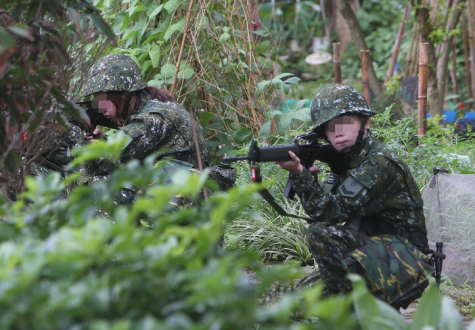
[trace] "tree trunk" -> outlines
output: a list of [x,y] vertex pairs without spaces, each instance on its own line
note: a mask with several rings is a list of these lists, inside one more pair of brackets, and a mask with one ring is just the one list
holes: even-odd
[[421,43],[428,43],[428,60],[427,91],[429,112],[431,116],[438,115],[443,115],[443,104],[438,89],[436,66],[437,68],[436,51],[434,45],[429,38],[429,34],[433,31],[430,21],[429,7],[423,4],[423,0],[412,0],[412,4],[416,11],[416,15],[420,27]]
[[440,45],[440,57],[437,63],[437,77],[439,84],[438,88],[440,97],[443,103],[444,97],[444,93],[446,84],[448,68],[448,64],[452,50],[453,45],[452,41],[454,37],[448,34],[455,29],[460,18],[461,11],[464,7],[466,0],[456,0],[448,14],[448,18],[445,29],[445,36],[444,40]]
[[[347,0],[336,0],[337,6],[339,11],[347,22],[350,29],[353,41],[356,46],[358,50],[367,50],[368,48],[360,25],[353,10]],[[382,94],[382,89],[381,84],[376,75],[372,62],[370,60],[369,67],[369,75],[370,87],[377,98]]]

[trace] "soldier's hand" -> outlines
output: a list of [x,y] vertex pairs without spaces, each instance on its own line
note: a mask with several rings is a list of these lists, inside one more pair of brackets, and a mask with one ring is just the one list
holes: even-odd
[[98,128],[96,128],[92,133],[92,135],[88,135],[87,138],[88,140],[92,142],[97,140],[98,139],[104,139],[104,136],[102,131]]
[[275,162],[273,163],[277,164],[280,169],[284,169],[292,173],[300,175],[301,174],[303,170],[303,166],[301,165],[300,160],[292,151],[289,151],[289,155],[291,159],[292,160],[281,162]]

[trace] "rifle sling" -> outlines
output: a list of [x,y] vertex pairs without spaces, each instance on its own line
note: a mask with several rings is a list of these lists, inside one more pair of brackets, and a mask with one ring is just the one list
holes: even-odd
[[267,189],[264,188],[258,191],[261,196],[276,210],[279,215],[302,219],[308,221],[308,222],[312,222],[313,221],[309,218],[302,217],[292,214],[288,213],[278,204],[277,203],[274,198]]

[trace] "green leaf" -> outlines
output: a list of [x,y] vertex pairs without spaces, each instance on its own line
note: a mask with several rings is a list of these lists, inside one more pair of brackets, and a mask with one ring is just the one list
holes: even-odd
[[263,37],[267,37],[269,34],[268,35],[267,31],[263,30],[255,30],[257,31],[253,31],[252,33]]
[[172,63],[168,63],[161,67],[161,74],[164,80],[168,79],[173,78],[175,73],[176,69],[175,65],[171,64]]
[[250,129],[246,128],[241,128],[240,130],[232,132],[231,134],[234,139],[238,142],[243,143],[250,137],[252,133]]
[[166,31],[164,35],[164,41],[168,41],[172,35],[176,32],[183,32],[185,24],[186,23],[184,18],[183,17],[180,21],[170,26]]
[[80,24],[81,22],[81,15],[77,10],[72,7],[68,7],[68,14],[72,21],[76,24]]
[[149,49],[149,55],[152,62],[152,66],[155,68],[157,68],[158,67],[161,55],[161,47],[155,44],[152,44]]
[[271,82],[267,80],[266,80],[259,82],[257,85],[257,89],[259,93],[262,93],[267,85],[269,85]]
[[275,79],[281,79],[285,77],[293,76],[293,74],[291,73],[284,73],[280,74],[277,76],[273,78]]
[[194,73],[194,69],[190,66],[186,66],[186,67],[178,72],[178,78],[183,79],[190,79],[192,78]]
[[33,40],[28,28],[27,28],[25,24],[21,24],[19,25],[11,26],[7,26],[6,29],[12,33],[17,35],[28,39],[32,41]]
[[165,11],[166,9],[168,13],[171,13],[177,9],[183,2],[183,0],[169,0],[168,2],[164,4]]
[[230,38],[230,34],[228,33],[224,33],[220,35],[219,39],[219,43],[222,43],[226,41]]
[[434,329],[438,328],[441,313],[442,301],[442,296],[436,284],[434,279],[432,278],[429,286],[425,291],[423,295],[420,299],[419,306],[413,317],[412,324],[411,322],[410,330],[418,330],[423,329],[424,326],[430,326]]
[[103,19],[100,15],[94,14],[88,14],[88,17],[92,20],[94,25],[107,37],[110,39],[115,39],[115,35],[109,26]]
[[270,130],[272,123],[272,121],[268,121],[262,125],[259,131],[259,137],[266,137],[270,134]]
[[259,42],[256,46],[256,50],[257,54],[263,54],[269,51],[270,49],[270,41],[266,40],[265,41]]
[[156,9],[154,9],[152,13],[149,16],[149,20],[151,20],[155,18],[161,11],[163,7],[163,5],[159,5]]
[[0,54],[4,52],[7,48],[10,48],[14,46],[15,45],[15,41],[14,40],[8,32],[4,29],[0,27]]
[[463,330],[463,319],[458,311],[456,306],[453,300],[447,297],[442,298],[441,318],[439,324],[439,330]]

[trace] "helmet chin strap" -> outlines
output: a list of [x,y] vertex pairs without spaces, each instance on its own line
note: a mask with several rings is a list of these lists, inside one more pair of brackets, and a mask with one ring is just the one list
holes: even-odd
[[356,139],[354,144],[350,146],[344,147],[344,148],[340,150],[336,150],[336,149],[337,148],[333,147],[338,153],[343,154],[353,154],[358,152],[361,151],[363,139],[365,132],[365,128],[366,124],[368,121],[368,117],[363,117],[359,131]]

